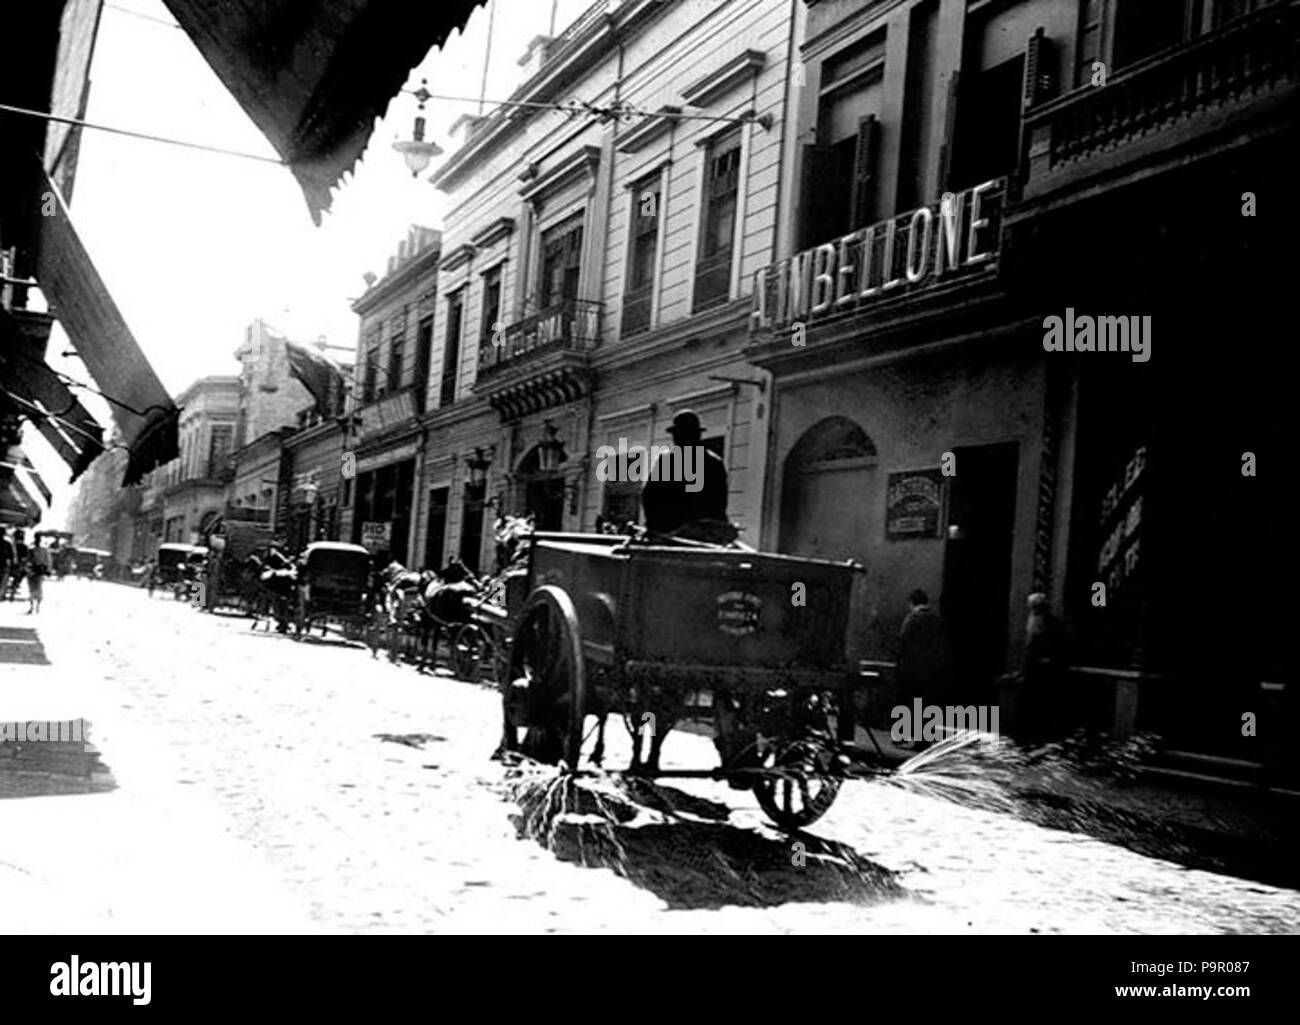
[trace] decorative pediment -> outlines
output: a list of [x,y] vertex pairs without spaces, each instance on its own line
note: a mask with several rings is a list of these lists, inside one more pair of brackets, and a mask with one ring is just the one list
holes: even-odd
[[472,242],[474,246],[480,249],[488,248],[500,240],[509,236],[514,231],[515,223],[514,218],[502,217],[493,222],[472,237]]
[[600,151],[599,147],[589,145],[579,148],[556,164],[551,170],[539,173],[520,190],[520,196],[526,200],[536,199],[561,188],[575,180],[585,176],[593,179],[599,165]]
[[616,147],[620,152],[630,154],[641,150],[651,142],[670,131],[679,119],[682,109],[678,106],[665,105],[656,112],[647,116],[616,138]]
[[718,97],[741,84],[757,73],[766,64],[766,55],[760,51],[749,49],[696,81],[682,91],[683,98],[688,105],[699,107],[705,106]]
[[451,271],[472,259],[478,250],[473,244],[465,243],[449,252],[442,257],[439,264],[439,271]]

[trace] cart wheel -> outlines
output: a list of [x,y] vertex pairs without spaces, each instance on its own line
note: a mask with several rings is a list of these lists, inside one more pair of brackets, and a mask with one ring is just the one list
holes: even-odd
[[764,768],[785,769],[789,775],[762,778],[755,784],[754,792],[761,809],[781,829],[798,830],[816,821],[830,809],[839,792],[841,781],[816,772],[818,746],[805,742],[798,742],[784,747],[780,755],[770,754],[764,759]]
[[[585,671],[577,615],[570,596],[558,587],[548,585],[538,589],[524,606],[511,648],[506,686],[502,689],[508,745],[541,762],[551,764],[566,763],[570,769],[577,769],[585,724]],[[526,729],[522,742],[518,742],[518,728]]]
[[459,679],[470,682],[479,682],[496,678],[497,653],[492,639],[488,633],[475,623],[468,623],[460,626],[454,634],[450,643],[453,669]]

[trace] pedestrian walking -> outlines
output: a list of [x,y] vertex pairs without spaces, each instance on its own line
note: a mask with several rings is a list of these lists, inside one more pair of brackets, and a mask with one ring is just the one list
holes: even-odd
[[[918,588],[909,595],[910,608],[901,625],[898,642],[897,679],[899,700],[921,699],[922,704],[942,704],[948,693],[950,662],[946,627],[939,612],[931,606],[927,592]],[[919,735],[910,739],[913,744],[920,740]]]
[[1063,630],[1052,612],[1047,594],[1036,592],[1028,596],[1027,607],[1025,662],[1020,676],[1021,698],[1022,739],[1032,743],[1043,743],[1056,738],[1060,732],[1060,676],[1063,665]]
[[27,580],[29,603],[28,614],[39,614],[43,599],[43,586],[44,580],[52,571],[52,561],[48,549],[37,543],[30,553]]
[[14,547],[8,536],[6,528],[0,527],[0,600],[7,600],[9,578],[13,569],[16,556]]

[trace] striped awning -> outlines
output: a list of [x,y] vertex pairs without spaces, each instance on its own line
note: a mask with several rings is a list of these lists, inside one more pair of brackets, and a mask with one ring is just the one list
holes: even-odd
[[331,0],[327,3],[307,3],[300,0],[163,0],[168,9],[227,88],[289,166],[301,186],[314,222],[331,206],[330,192],[363,154],[375,125],[417,64],[423,61],[429,50],[444,43],[452,31],[463,29],[474,9],[487,0]]

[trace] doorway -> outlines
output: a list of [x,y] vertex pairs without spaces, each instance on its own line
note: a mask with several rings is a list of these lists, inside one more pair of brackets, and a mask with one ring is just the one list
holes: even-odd
[[955,671],[952,697],[957,702],[991,704],[996,701],[996,678],[1005,671],[1012,556],[1018,476],[1018,444],[1006,443],[953,449],[957,473],[949,480],[948,531],[944,562],[942,612],[950,633]]

